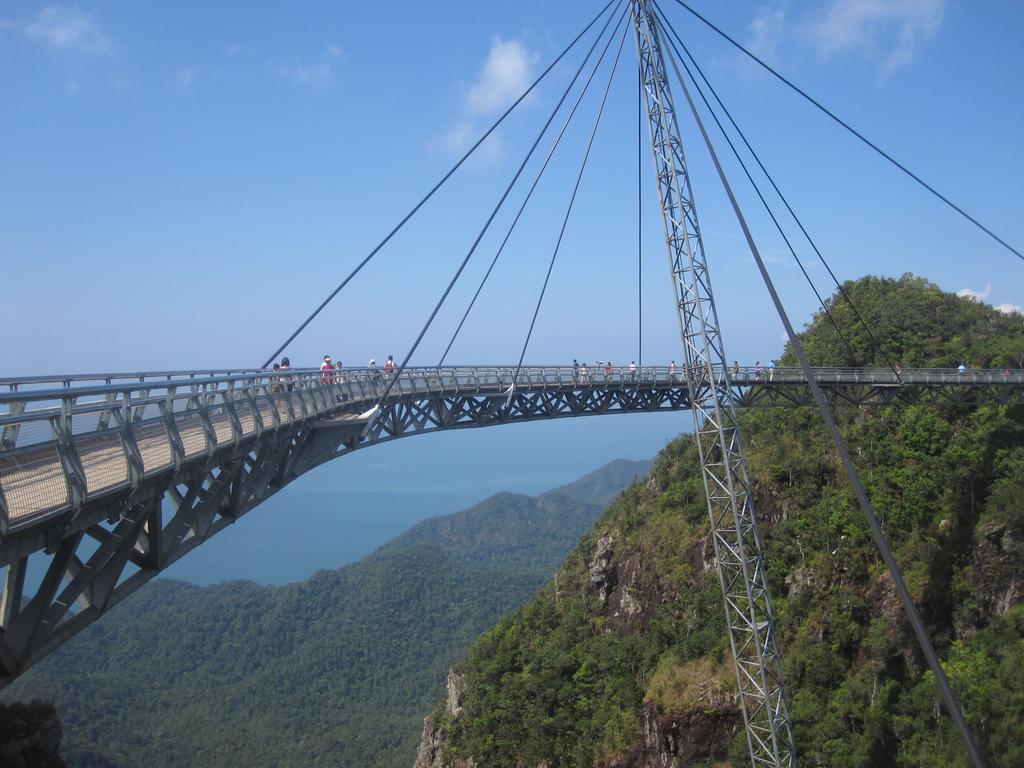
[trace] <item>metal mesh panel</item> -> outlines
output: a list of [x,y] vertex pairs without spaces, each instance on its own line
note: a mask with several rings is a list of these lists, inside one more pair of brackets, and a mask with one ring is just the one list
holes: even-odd
[[128,467],[120,436],[116,431],[96,436],[87,439],[76,441],[76,446],[86,478],[87,493],[91,495],[128,482]]
[[279,395],[275,397],[275,406],[277,409],[280,419],[283,424],[288,424],[291,420],[291,414],[288,408],[287,398]]
[[[72,434],[77,435],[84,434],[96,431],[101,428],[99,423],[102,411],[90,411],[92,412],[75,413],[72,419]],[[108,411],[107,419],[111,418]]]
[[155,403],[148,403],[143,406],[135,406],[133,409],[133,418],[136,422],[156,418],[160,416],[159,404]]
[[248,402],[242,401],[236,401],[235,406],[236,412],[240,423],[243,435],[250,435],[256,432],[256,423],[252,407]]
[[186,458],[191,458],[207,451],[207,444],[206,435],[199,414],[192,413],[177,419],[177,425]]
[[48,442],[55,437],[48,421],[44,420],[23,421],[17,428],[17,436],[16,447],[22,447],[38,443]]
[[47,513],[61,509],[69,504],[67,484],[56,446],[13,457],[0,458],[0,481],[8,507],[9,522],[12,527],[29,522]]
[[210,418],[214,431],[216,441],[219,446],[232,441],[234,437],[233,431],[230,419],[226,411],[223,406],[219,406],[210,410]]
[[165,424],[157,422],[152,422],[135,428],[132,431],[142,457],[145,475],[173,464],[173,453],[171,444]]
[[258,403],[258,408],[265,429],[271,429],[274,425],[274,418],[273,414],[274,408],[274,404],[266,400],[260,400]]
[[307,413],[312,414],[319,412],[319,407],[312,393],[308,391],[304,391],[299,394],[307,408]]

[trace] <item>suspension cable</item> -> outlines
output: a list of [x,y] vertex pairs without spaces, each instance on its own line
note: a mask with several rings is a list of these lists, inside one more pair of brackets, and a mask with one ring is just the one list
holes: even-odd
[[618,50],[609,75],[595,121],[567,208],[542,287],[519,358],[509,394],[510,400],[515,387],[535,325],[564,236],[590,155],[604,111],[608,95],[615,76],[629,28],[627,25],[623,30]]
[[[676,41],[700,76],[766,178],[826,270],[840,293],[867,334],[873,346],[883,358],[898,380],[901,378],[897,367],[876,337],[868,324],[861,315],[855,303],[844,286],[838,279],[814,240],[767,169],[713,86],[677,31],[667,19],[656,1],[655,6],[662,22],[668,29],[671,35]],[[840,337],[843,337],[813,284],[811,286]],[[707,105],[707,100],[695,79],[694,85]],[[844,342],[851,354],[851,358],[856,359],[849,345]],[[679,60],[685,64],[681,55]],[[677,57],[680,52],[676,49]]]
[[637,254],[638,286],[638,339],[637,364],[642,367],[642,298],[643,294],[642,273],[642,262],[643,240],[642,231],[643,189],[642,175],[644,148],[643,138],[644,118],[643,93],[643,71],[642,64],[638,61],[638,75],[637,108],[638,117],[637,126],[637,147],[638,151],[637,176]]
[[826,115],[940,200],[1023,261],[1024,253],[1015,248],[921,178],[822,104],[776,70],[694,9],[683,0],[674,1],[742,52]]
[[[501,255],[560,143],[583,98],[590,86],[614,39],[614,31],[609,37],[597,61],[573,106],[551,148],[493,258],[437,365],[442,366]],[[584,65],[588,61],[594,50],[607,30],[614,16],[608,18],[584,60]]]
[[969,758],[974,768],[984,768],[985,764],[926,629],[903,578],[902,573],[887,540],[823,393],[815,378],[802,345],[777,292],[720,162],[706,129],[671,51],[667,51],[678,81],[686,98],[765,285],[769,292],[776,310],[785,327],[788,337],[848,475],[876,545],[891,574],[905,612],[910,622],[920,647],[935,678],[942,698],[964,743]]
[[378,406],[383,403],[401,374],[405,369],[439,311],[451,292],[475,251],[523,172],[583,70],[585,65],[585,60],[577,70],[541,129],[526,155],[489,216],[419,333],[402,362],[388,382],[378,401]]
[[449,179],[455,172],[483,143],[504,121],[511,113],[557,65],[601,17],[615,4],[622,0],[610,0],[599,12],[514,102],[505,111],[428,192],[370,252],[351,272],[268,358],[261,367],[266,368],[282,352],[362,269]]
[[[768,202],[718,117],[680,52],[671,35],[666,35],[666,39],[693,83],[697,91],[740,165],[746,176],[786,245],[804,277],[818,301],[827,318],[850,355],[854,360],[857,356],[828,307]],[[655,3],[655,13],[659,19],[659,23],[678,38],[674,30],[664,17]],[[898,376],[896,370],[891,366],[894,376]]]

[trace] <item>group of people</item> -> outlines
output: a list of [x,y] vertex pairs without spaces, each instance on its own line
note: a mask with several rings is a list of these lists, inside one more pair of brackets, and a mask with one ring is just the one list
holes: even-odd
[[[574,358],[572,362],[573,380],[575,384],[587,384],[591,382],[591,371],[586,362],[580,363]],[[601,372],[603,365],[604,381],[610,381],[613,375],[613,364],[609,361],[597,361],[595,364],[595,371]],[[632,361],[629,365],[629,374],[631,382],[636,382],[638,376],[636,363]]]
[[[776,364],[774,360],[770,360],[767,366],[763,366],[758,359],[753,367],[754,373],[753,379],[756,381],[772,381],[774,377],[774,371]],[[730,378],[735,381],[740,379],[741,370],[738,362],[734,360],[733,364],[730,369]],[[744,373],[746,380],[750,380],[750,372],[748,368]]]
[[[274,363],[272,367],[272,392],[293,391],[298,379],[291,372],[291,366],[289,357],[283,357],[279,363]],[[330,355],[324,355],[320,367],[320,382],[325,385],[332,385],[348,381],[342,361],[334,362]],[[388,355],[383,367],[378,369],[376,361],[373,357],[368,362],[366,376],[372,381],[391,378],[395,375],[396,367],[393,355]]]

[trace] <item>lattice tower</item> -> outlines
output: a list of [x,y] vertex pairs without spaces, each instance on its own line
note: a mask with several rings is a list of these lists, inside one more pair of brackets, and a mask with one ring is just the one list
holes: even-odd
[[757,527],[748,468],[744,456],[718,317],[687,167],[660,42],[660,28],[650,0],[630,0],[650,134],[652,152],[673,283],[689,392],[704,394],[691,401],[714,547],[752,765],[788,768],[796,765],[779,654],[764,565],[762,542]]

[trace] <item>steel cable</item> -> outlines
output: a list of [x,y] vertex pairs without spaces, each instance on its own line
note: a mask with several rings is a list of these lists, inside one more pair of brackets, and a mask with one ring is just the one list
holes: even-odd
[[[438,363],[438,367],[442,366],[491,274],[506,246],[562,139],[582,100],[590,86],[614,39],[613,31],[573,106],[521,205],[469,304]],[[594,50],[600,41],[614,16],[610,16],[584,60],[584,64],[588,61]]]
[[590,155],[593,145],[604,111],[608,96],[618,65],[629,28],[627,26],[623,31],[618,51],[614,60],[585,152],[555,246],[523,346],[512,381],[512,386],[509,392],[509,401],[514,392],[515,386],[535,325],[564,236]]
[[610,0],[569,44],[466,152],[452,167],[373,249],[300,325],[268,358],[261,367],[266,369],[330,302],[362,269],[447,181],[501,124],[508,116],[534,89],[543,80],[590,29],[610,8],[622,0]]
[[848,475],[877,548],[891,574],[905,612],[930,669],[935,677],[940,694],[965,746],[969,758],[974,768],[984,768],[985,762],[974,739],[955,694],[942,667],[930,637],[903,578],[901,571],[853,462],[824,395],[814,376],[804,350],[784,308],[720,162],[711,140],[674,58],[669,50],[668,56],[743,233],[776,310],[785,327],[788,337]]
[[[830,323],[851,357],[855,359],[857,356],[832,314],[772,209],[722,124],[709,101],[687,65],[670,34],[665,36],[679,59],[697,91],[748,179],[811,289]],[[678,34],[667,22],[655,3],[655,12],[659,19],[659,23],[678,39]],[[889,365],[898,380],[898,373],[894,367]],[[874,337],[868,328],[867,331],[874,342]]]
[[[823,265],[842,296],[850,307],[856,319],[863,327],[874,347],[883,358],[898,380],[900,376],[897,368],[860,313],[854,301],[837,277],[826,259],[779,187],[767,169],[713,86],[708,79],[679,34],[667,19],[656,1],[655,5],[661,20],[694,67],[761,170]],[[801,264],[801,269],[829,319],[842,340],[842,335],[820,295]],[[690,73],[696,89],[714,117],[714,112],[696,81]],[[670,37],[669,41],[678,56],[680,52]],[[855,358],[849,344],[843,339],[844,344]],[[680,59],[689,74],[689,69],[680,55]],[[716,117],[715,119],[725,136],[724,130]],[[731,141],[730,146],[736,155],[736,150]]]
[[1020,259],[1024,261],[1024,253],[1015,248],[921,178],[822,104],[776,70],[682,0],[674,1],[686,10],[814,106],[924,188]]
[[643,88],[643,67],[638,63],[638,80],[637,103],[638,120],[637,125],[637,147],[638,151],[637,176],[637,259],[638,281],[638,339],[637,364],[642,367],[642,250],[643,246],[642,227],[643,223],[642,218],[643,203],[642,186],[642,173],[644,149],[643,134],[644,123]]
[[577,69],[572,79],[547,119],[520,165],[495,206],[419,333],[399,367],[393,373],[378,401],[378,405],[383,402],[408,364],[440,309],[448,297],[478,246],[517,182],[569,94],[572,88],[585,67],[586,59]]

